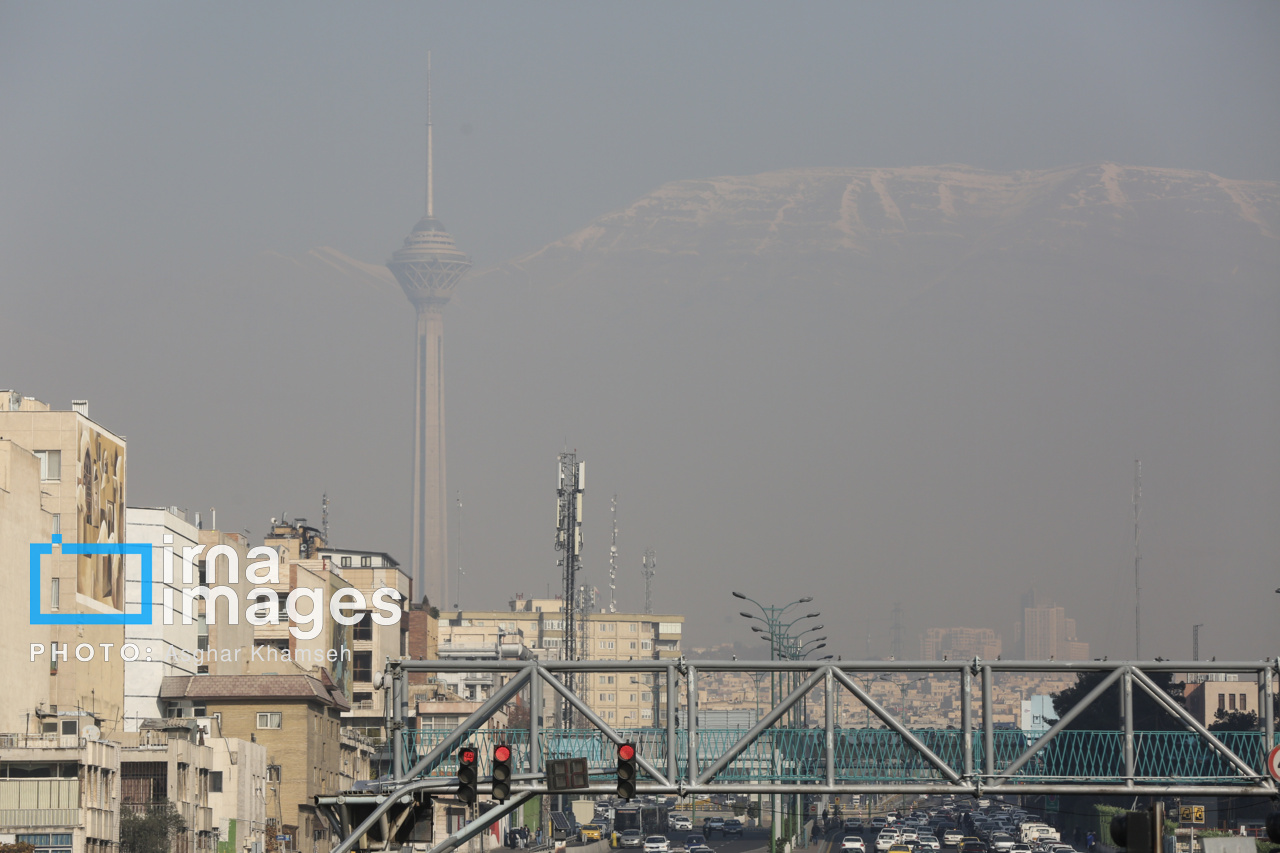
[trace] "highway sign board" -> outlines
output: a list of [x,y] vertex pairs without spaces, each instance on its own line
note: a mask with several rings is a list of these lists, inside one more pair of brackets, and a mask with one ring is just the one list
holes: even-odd
[[1267,757],[1267,767],[1270,774],[1275,780],[1280,781],[1280,746],[1273,747]]

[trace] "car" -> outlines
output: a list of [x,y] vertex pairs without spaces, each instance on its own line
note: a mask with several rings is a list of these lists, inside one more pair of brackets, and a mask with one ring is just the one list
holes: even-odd
[[942,838],[942,843],[948,847],[957,847],[964,838],[964,833],[960,830],[956,828],[951,828],[944,831]]
[[675,830],[692,830],[692,821],[690,817],[686,815],[674,815],[670,817],[669,824],[670,829]]
[[904,842],[914,843],[918,837],[918,833],[915,827],[905,824],[899,833],[899,839]]
[[861,819],[855,817],[845,818],[844,825],[844,832],[861,832],[865,829]]
[[709,817],[705,823],[705,830],[709,833],[715,831],[723,831],[725,826],[725,820],[720,817]]
[[668,840],[665,836],[659,835],[651,835],[644,839],[643,847],[644,853],[670,853],[670,845]]
[[897,832],[887,831],[883,831],[877,836],[876,843],[876,850],[880,853],[885,853],[894,845],[898,843],[899,840]]
[[871,824],[872,828],[877,829],[882,829],[888,825],[888,819],[882,816],[878,816],[872,819]]
[[865,843],[861,836],[855,835],[845,835],[841,842],[841,850],[846,851],[855,851],[858,853],[865,853],[866,849]]
[[915,849],[913,845],[909,843],[898,843],[893,845],[889,848],[888,853],[914,853]]
[[960,848],[960,853],[988,853],[988,849],[987,845],[979,840],[974,839],[965,841]]
[[684,840],[684,845],[687,849],[691,849],[695,847],[707,846],[705,837],[700,834],[690,834]]
[[990,848],[999,853],[1010,853],[1016,842],[1012,836],[1004,832],[996,832],[991,836],[990,843]]
[[724,820],[723,833],[725,837],[734,836],[741,837],[743,833],[744,829],[743,823],[738,818]]
[[711,847],[704,846],[699,847],[691,848],[686,853],[714,853]]
[[917,839],[916,846],[923,850],[937,851],[941,849],[941,844],[939,840],[935,835],[927,834],[920,834]]
[[602,836],[602,827],[598,824],[592,823],[582,824],[579,828],[579,837],[582,842],[595,841],[601,840]]
[[640,831],[636,829],[627,829],[622,832],[619,838],[619,846],[623,848],[639,848],[643,846],[643,837]]

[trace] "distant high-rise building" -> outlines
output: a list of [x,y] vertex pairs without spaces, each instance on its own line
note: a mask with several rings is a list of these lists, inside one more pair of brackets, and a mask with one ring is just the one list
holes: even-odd
[[1019,656],[1026,660],[1089,660],[1089,646],[1087,642],[1079,641],[1076,635],[1076,621],[1065,616],[1065,609],[1054,605],[1033,590],[1022,597],[1022,618],[1018,623],[1015,641],[1019,648]]
[[459,249],[434,213],[430,83],[428,79],[426,212],[387,265],[416,309],[417,329],[416,345],[415,446],[413,473],[413,536],[410,565],[416,599],[428,594],[438,606],[446,604],[447,550],[447,525],[443,357],[443,311],[460,279],[472,265],[469,257]]
[[1000,635],[992,629],[956,627],[958,628],[929,628],[921,638],[921,660],[953,660],[979,657],[990,660],[999,657],[1002,653],[1002,641]]

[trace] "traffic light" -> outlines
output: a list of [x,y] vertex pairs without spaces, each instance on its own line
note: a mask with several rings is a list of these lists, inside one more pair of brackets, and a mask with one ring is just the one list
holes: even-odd
[[457,754],[458,760],[458,766],[457,773],[458,783],[457,798],[470,805],[476,801],[477,768],[478,754],[474,747],[468,745],[460,748]]
[[495,745],[493,756],[492,779],[492,799],[498,802],[504,802],[510,795],[510,782],[512,775],[511,759],[512,753],[510,746],[503,744]]
[[621,799],[629,801],[636,796],[636,782],[638,774],[635,745],[629,741],[618,746],[617,754],[617,794]]

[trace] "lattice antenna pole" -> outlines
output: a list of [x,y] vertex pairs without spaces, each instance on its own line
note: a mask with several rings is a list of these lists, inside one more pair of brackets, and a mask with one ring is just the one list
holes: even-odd
[[327,545],[330,545],[329,530],[329,501],[327,497],[327,492],[322,493],[322,521],[321,525],[322,533],[322,537]]
[[[564,615],[563,636],[563,659],[569,661],[580,659],[578,621],[579,600],[577,578],[581,558],[582,538],[581,534],[585,463],[578,460],[575,452],[566,452],[559,455],[558,468],[556,549],[562,553],[558,563],[562,570],[563,592],[562,606]],[[563,723],[565,728],[571,728],[573,707],[566,702],[563,707]],[[565,673],[565,684],[572,690],[574,680],[572,674]]]
[[618,529],[617,524],[617,495],[615,494],[612,499],[611,505],[612,527],[612,536],[609,565],[609,601],[608,610],[611,614],[616,612],[616,585],[618,553],[617,540]]
[[1193,661],[1200,661],[1200,629],[1204,627],[1204,623],[1193,624]]
[[1141,561],[1139,531],[1141,491],[1141,465],[1140,460],[1135,460],[1135,474],[1133,500],[1134,518],[1134,570],[1135,592],[1135,660],[1142,660],[1140,618],[1141,606],[1140,565]]
[[656,558],[654,549],[649,548],[644,551],[642,560],[643,574],[645,581],[645,613],[650,615],[653,611],[652,606],[652,586],[654,577],[656,573]]

